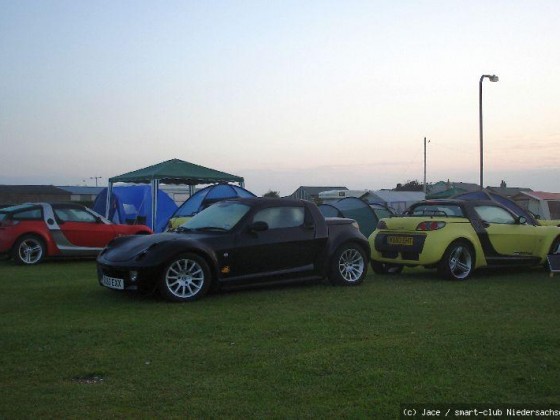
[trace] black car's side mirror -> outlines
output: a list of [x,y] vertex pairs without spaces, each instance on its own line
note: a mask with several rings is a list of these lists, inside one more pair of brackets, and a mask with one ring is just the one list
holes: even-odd
[[252,232],[260,232],[265,231],[269,229],[269,227],[267,223],[263,221],[259,221],[252,223],[249,227],[249,231]]

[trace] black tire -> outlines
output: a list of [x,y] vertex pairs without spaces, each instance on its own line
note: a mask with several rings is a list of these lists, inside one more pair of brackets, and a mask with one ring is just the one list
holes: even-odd
[[162,296],[166,299],[175,302],[184,302],[196,300],[204,296],[207,292],[211,284],[211,280],[210,270],[205,260],[196,254],[187,253],[175,257],[166,265],[161,275],[159,286],[159,290]]
[[25,235],[17,240],[12,250],[12,258],[17,265],[32,265],[39,264],[45,258],[46,252],[46,246],[44,241],[39,237],[35,235]]
[[371,266],[373,270],[376,274],[380,274],[385,275],[387,274],[392,275],[398,274],[402,272],[404,267],[400,264],[385,263],[371,260]]
[[472,246],[467,242],[463,240],[458,240],[449,245],[442,259],[438,265],[438,271],[440,275],[447,279],[454,280],[466,280],[471,276],[475,266],[475,256]]
[[367,258],[365,253],[361,247],[355,244],[349,243],[340,246],[333,255],[330,265],[329,280],[333,285],[354,286],[362,283],[367,271]]
[[[556,255],[560,254],[560,237],[557,237],[553,242],[549,251],[548,255]],[[550,271],[550,267],[549,264],[548,259],[546,259],[544,264],[544,268],[548,271]]]

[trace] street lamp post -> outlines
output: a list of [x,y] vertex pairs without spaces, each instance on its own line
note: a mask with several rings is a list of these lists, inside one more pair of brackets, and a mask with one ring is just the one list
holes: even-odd
[[100,179],[103,177],[99,176],[93,176],[95,177],[90,177],[90,179],[95,179],[95,185],[97,188],[98,184],[98,179]]
[[488,78],[492,82],[498,82],[499,80],[498,76],[494,75],[481,75],[479,83],[479,122],[480,144],[480,187],[481,191],[484,187],[483,186],[483,122],[482,101],[482,83],[484,78]]

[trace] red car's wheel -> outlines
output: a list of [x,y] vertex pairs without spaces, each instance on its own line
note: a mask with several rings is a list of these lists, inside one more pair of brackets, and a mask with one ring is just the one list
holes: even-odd
[[34,235],[25,235],[16,242],[12,251],[12,257],[16,264],[25,265],[32,265],[40,263],[44,259],[46,252],[46,247],[44,241],[40,238]]

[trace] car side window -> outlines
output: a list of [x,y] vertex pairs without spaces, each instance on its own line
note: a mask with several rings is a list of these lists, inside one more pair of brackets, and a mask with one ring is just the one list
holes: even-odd
[[304,224],[305,214],[305,209],[302,207],[273,207],[261,210],[254,215],[253,222],[258,222],[260,221],[268,223],[269,229],[271,229],[298,227]]
[[63,222],[77,222],[96,223],[96,219],[94,215],[91,214],[84,210],[73,208],[55,208],[54,211],[57,218]]
[[458,205],[444,204],[433,205],[432,203],[428,205],[420,205],[413,208],[411,212],[408,213],[412,216],[428,216],[451,217],[464,217],[464,214],[462,210]]
[[515,224],[515,220],[513,216],[508,212],[500,207],[492,206],[476,206],[475,210],[479,217],[484,221],[489,223],[502,224]]
[[31,209],[14,213],[12,216],[12,220],[42,220],[43,218],[41,209],[37,208],[33,209]]

